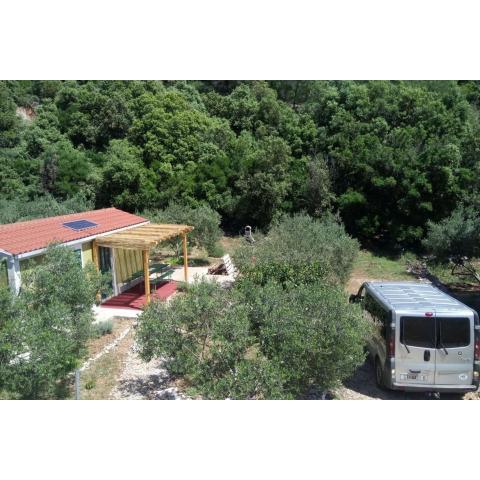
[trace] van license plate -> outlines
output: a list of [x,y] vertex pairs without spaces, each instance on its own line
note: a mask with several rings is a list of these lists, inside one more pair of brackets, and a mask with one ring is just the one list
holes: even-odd
[[417,374],[407,374],[407,380],[417,380]]

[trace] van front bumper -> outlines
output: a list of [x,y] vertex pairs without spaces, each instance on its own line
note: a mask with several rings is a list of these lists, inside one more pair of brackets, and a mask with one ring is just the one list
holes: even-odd
[[471,385],[424,385],[406,384],[395,382],[394,381],[390,387],[393,390],[398,390],[412,392],[434,392],[457,393],[465,393],[475,391],[478,389],[478,385],[473,384]]

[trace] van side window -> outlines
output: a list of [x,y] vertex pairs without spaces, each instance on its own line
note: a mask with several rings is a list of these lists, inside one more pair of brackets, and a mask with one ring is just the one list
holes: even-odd
[[368,315],[379,328],[379,332],[382,338],[386,339],[386,332],[387,326],[389,319],[389,315],[387,311],[367,292],[366,292],[363,304],[364,308]]

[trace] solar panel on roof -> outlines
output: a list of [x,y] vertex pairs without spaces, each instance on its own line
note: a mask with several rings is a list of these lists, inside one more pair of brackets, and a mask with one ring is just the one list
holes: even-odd
[[67,222],[63,223],[63,226],[71,229],[77,231],[85,230],[86,229],[97,226],[97,224],[93,222],[86,220],[79,220],[75,221]]

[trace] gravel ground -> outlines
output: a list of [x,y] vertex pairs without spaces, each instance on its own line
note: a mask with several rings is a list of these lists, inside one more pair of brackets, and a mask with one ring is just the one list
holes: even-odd
[[172,400],[185,399],[185,396],[179,392],[165,368],[163,360],[155,359],[149,362],[145,362],[138,356],[136,346],[134,343],[129,351],[124,363],[124,367],[117,382],[117,386],[111,392],[111,399],[126,400]]
[[[444,399],[459,399],[458,395],[443,394],[439,397],[431,394],[421,393],[392,391],[379,389],[376,385],[374,371],[372,363],[367,360],[363,365],[359,367],[351,379],[345,382],[343,386],[334,392],[335,397],[340,399],[355,400],[415,400]],[[478,393],[468,393],[464,399],[479,399]]]

